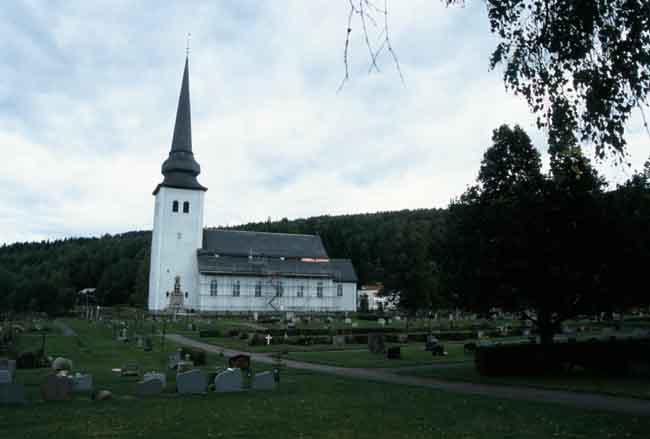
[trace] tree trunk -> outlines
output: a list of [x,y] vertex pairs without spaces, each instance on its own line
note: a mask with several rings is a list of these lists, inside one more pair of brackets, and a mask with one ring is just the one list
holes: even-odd
[[538,311],[538,317],[537,324],[540,336],[540,343],[543,345],[549,345],[553,343],[553,338],[555,334],[555,325],[552,320],[551,313],[543,310]]

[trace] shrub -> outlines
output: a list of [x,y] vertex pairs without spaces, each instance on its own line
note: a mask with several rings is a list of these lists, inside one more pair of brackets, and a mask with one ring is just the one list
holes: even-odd
[[475,353],[475,363],[479,373],[486,376],[555,374],[565,371],[569,371],[578,366],[590,372],[619,376],[632,375],[642,371],[650,370],[650,342],[646,340],[619,340],[601,341],[597,340],[588,342],[572,343],[556,343],[551,345],[529,344],[518,344],[487,346],[478,346]]
[[199,331],[199,337],[203,338],[208,337],[219,337],[221,336],[221,332],[219,330],[215,329],[211,329],[209,330],[203,330]]
[[190,360],[197,366],[206,365],[206,352],[202,350],[183,347],[181,350],[181,356],[184,360],[188,354],[190,356]]

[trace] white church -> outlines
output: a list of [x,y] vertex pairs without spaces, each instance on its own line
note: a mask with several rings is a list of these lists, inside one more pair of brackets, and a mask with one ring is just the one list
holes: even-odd
[[162,166],[163,181],[154,189],[155,205],[152,239],[148,305],[149,311],[158,313],[195,311],[200,312],[332,312],[353,311],[357,310],[357,277],[351,261],[346,259],[330,259],[319,236],[210,229],[204,230],[203,223],[205,194],[208,189],[196,181],[201,169],[192,152],[188,61],[186,58],[170,154]]

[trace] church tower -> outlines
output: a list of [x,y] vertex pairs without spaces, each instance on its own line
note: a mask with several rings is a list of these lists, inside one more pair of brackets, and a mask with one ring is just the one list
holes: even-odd
[[148,307],[150,311],[178,311],[184,309],[198,309],[199,301],[199,277],[197,259],[197,250],[202,247],[203,228],[204,193],[207,189],[196,180],[201,168],[194,158],[192,150],[188,58],[186,58],[170,154],[162,166],[163,181],[154,189],[155,203],[154,222],[152,236]]

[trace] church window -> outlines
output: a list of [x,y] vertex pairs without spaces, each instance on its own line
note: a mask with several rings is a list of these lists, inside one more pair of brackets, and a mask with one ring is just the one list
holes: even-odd
[[233,284],[232,293],[233,296],[235,297],[239,297],[240,295],[240,282],[239,280],[235,280]]
[[217,296],[218,292],[218,281],[216,280],[211,280],[210,285],[210,296]]
[[261,281],[257,281],[255,285],[255,297],[261,297],[262,289],[262,285]]
[[342,297],[343,295],[343,289],[342,285],[338,284],[340,285],[337,285],[337,295],[338,297]]
[[172,204],[172,211],[174,212],[178,212],[179,210],[179,202],[176,200],[174,200]]
[[284,288],[282,282],[278,283],[276,290],[276,297],[282,297],[284,292]]
[[316,291],[316,295],[318,298],[322,298],[323,296],[323,282],[318,282],[317,285]]
[[304,287],[305,286],[301,285],[299,287],[298,285],[297,297],[303,297],[304,295]]
[[183,204],[183,213],[189,213],[190,207],[190,203],[187,201],[186,200]]

